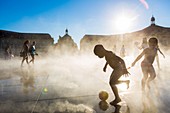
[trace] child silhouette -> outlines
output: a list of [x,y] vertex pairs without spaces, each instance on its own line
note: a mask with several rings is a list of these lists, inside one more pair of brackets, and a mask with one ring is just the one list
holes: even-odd
[[150,38],[149,41],[149,47],[143,50],[143,51],[135,60],[132,64],[132,68],[134,66],[136,62],[142,58],[144,55],[144,59],[141,63],[141,66],[143,74],[143,77],[141,82],[142,86],[142,91],[145,91],[145,84],[147,85],[150,90],[150,87],[149,83],[153,80],[155,79],[156,75],[155,70],[152,64],[153,64],[154,61],[156,56],[158,55],[157,52],[158,51],[162,54],[164,58],[165,58],[164,54],[161,51],[158,46],[158,41],[157,39],[153,37],[154,38]]
[[127,84],[127,88],[129,88],[129,85],[130,81],[128,80],[119,80],[119,78],[123,75],[125,75],[126,78],[129,74],[129,73],[126,68],[126,66],[124,60],[120,58],[120,57],[116,55],[111,51],[106,50],[103,46],[99,44],[94,47],[94,54],[100,58],[101,58],[105,57],[106,63],[103,69],[104,72],[106,72],[107,65],[109,64],[109,65],[113,70],[112,74],[111,74],[109,83],[113,92],[115,96],[115,100],[114,100],[111,102],[110,103],[111,105],[115,105],[121,101],[120,97],[118,93],[118,90],[116,85],[121,83],[125,83]]

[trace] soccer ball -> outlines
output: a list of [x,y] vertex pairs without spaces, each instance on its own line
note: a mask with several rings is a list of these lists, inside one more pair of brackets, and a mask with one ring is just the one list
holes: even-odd
[[100,101],[99,104],[99,108],[104,111],[106,111],[109,107],[108,103],[105,101]]
[[102,101],[106,101],[108,99],[109,95],[106,91],[103,91],[99,92],[99,97]]

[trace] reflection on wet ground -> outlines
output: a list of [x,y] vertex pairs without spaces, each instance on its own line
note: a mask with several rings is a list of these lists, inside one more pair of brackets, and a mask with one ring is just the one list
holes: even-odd
[[[146,92],[141,92],[140,83],[140,77],[136,75],[140,72],[139,69],[132,69],[130,73],[131,73],[131,82],[130,89],[127,90],[121,89],[121,86],[118,86],[122,102],[114,106],[110,106],[109,102],[113,100],[114,97],[107,82],[109,76],[103,76],[101,70],[97,71],[98,70],[93,71],[96,66],[97,65],[89,67],[82,65],[73,68],[73,67],[69,70],[67,66],[64,66],[68,69],[63,69],[60,67],[54,71],[48,69],[48,67],[41,65],[41,67],[35,66],[37,65],[28,67],[26,66],[22,68],[18,67],[12,68],[12,71],[8,73],[9,69],[5,69],[2,71],[6,71],[8,75],[6,78],[3,76],[0,81],[0,113],[161,113],[170,113],[169,103],[170,105],[169,87],[167,87],[170,83],[167,78],[162,78],[159,80],[164,81],[163,84],[158,83],[157,87],[152,84],[154,87],[150,90],[146,90]],[[101,101],[98,96],[98,93],[104,89],[109,93],[109,98],[105,101]],[[84,71],[77,71],[77,67]],[[160,71],[160,75],[164,75],[163,71]],[[15,75],[16,76],[10,75],[10,73]],[[4,74],[6,73],[1,71],[2,73]],[[138,70],[138,71],[134,72],[134,70]],[[110,75],[110,73],[107,74]]]

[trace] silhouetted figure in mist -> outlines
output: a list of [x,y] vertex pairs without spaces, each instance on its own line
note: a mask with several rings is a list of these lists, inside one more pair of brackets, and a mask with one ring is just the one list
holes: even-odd
[[113,92],[115,96],[115,100],[114,100],[111,102],[110,103],[111,105],[115,105],[121,101],[120,97],[118,93],[118,90],[116,85],[122,83],[126,83],[128,88],[129,86],[130,81],[128,80],[123,81],[121,80],[117,80],[123,75],[128,76],[129,72],[127,71],[126,66],[124,60],[117,56],[111,51],[106,50],[102,45],[96,45],[94,48],[94,54],[98,56],[100,58],[101,58],[105,57],[106,63],[103,69],[104,72],[106,72],[107,65],[109,64],[112,69],[114,69],[110,77],[110,81],[109,83]]
[[149,47],[148,46],[147,38],[143,38],[141,46],[137,47],[141,50],[143,50]]
[[[109,106],[107,102],[105,101],[100,101],[98,105],[99,105],[100,110],[105,111],[109,108]],[[111,113],[122,113],[120,110],[121,106],[122,105],[117,104],[113,106],[115,107],[114,112]],[[130,113],[130,109],[129,106],[126,106],[127,108],[125,112],[124,113]],[[124,107],[125,107],[125,106],[124,105]]]
[[140,43],[136,41],[134,44],[134,56],[135,58],[137,54],[138,55],[140,50],[143,50],[149,47],[148,46],[147,38],[143,38],[142,41],[141,46]]
[[30,44],[29,40],[26,40],[23,45],[22,49],[20,53],[23,55],[21,55],[23,58],[21,63],[21,67],[22,67],[25,60],[26,60],[26,63],[29,64],[28,60],[29,46],[29,42]]
[[[141,46],[136,45],[138,49],[143,50],[149,47],[148,43],[147,38],[143,38]],[[157,54],[156,59],[158,67],[158,69],[160,69],[159,56]],[[162,55],[163,53],[159,50]]]
[[30,54],[32,58],[29,62],[30,64],[32,62],[34,65],[35,55],[39,55],[36,53],[36,47],[35,49],[36,42],[34,40],[33,42],[29,49]]
[[124,58],[126,53],[124,45],[123,44],[120,51],[120,55],[123,59]]
[[156,76],[155,70],[152,64],[153,64],[155,57],[158,55],[157,52],[158,51],[165,57],[163,53],[162,53],[158,47],[158,40],[155,38],[150,38],[149,41],[149,47],[143,50],[143,51],[135,60],[132,64],[132,66],[134,66],[136,62],[142,58],[144,55],[144,59],[141,63],[141,66],[143,74],[142,83],[141,81],[142,87],[142,91],[146,90],[145,89],[145,84],[147,85],[150,90],[150,84],[149,86],[150,81],[154,80],[154,79]]
[[117,47],[116,49],[116,45],[114,45],[113,50],[114,53],[116,53]]
[[6,45],[8,46],[5,48],[5,54],[4,52],[5,57],[5,61],[6,60],[12,59],[11,58],[12,53],[10,45]]

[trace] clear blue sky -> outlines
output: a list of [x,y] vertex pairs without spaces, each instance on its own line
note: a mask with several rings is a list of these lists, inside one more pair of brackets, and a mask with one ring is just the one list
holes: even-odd
[[150,19],[153,14],[156,19],[156,24],[161,26],[170,27],[170,0],[145,0],[150,8],[148,9],[138,0],[0,0],[0,30],[7,30],[19,32],[44,33],[48,33],[57,41],[59,35],[63,36],[65,33],[65,29],[68,28],[70,34],[74,40],[78,45],[81,38],[86,34],[95,34],[108,35],[120,33],[116,30],[114,22],[116,18],[123,13],[124,14],[129,15],[134,18],[131,26],[129,29],[130,32],[139,30],[144,28],[150,25]]

